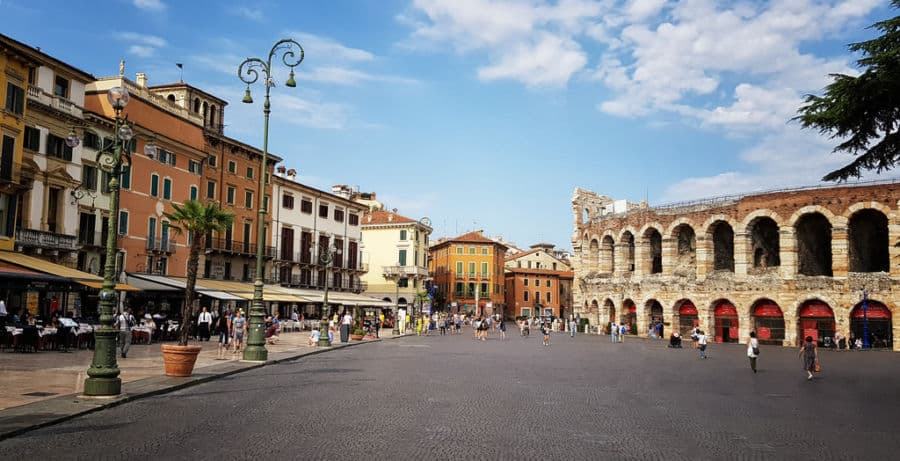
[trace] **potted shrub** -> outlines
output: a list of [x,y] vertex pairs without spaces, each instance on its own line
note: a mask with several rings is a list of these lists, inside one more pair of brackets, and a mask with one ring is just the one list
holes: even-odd
[[352,331],[350,337],[351,340],[362,340],[365,335],[365,331],[362,329],[357,327],[357,328]]
[[168,227],[173,234],[188,233],[192,236],[187,264],[187,277],[177,345],[161,344],[166,376],[191,376],[201,346],[188,345],[190,323],[194,313],[195,288],[199,262],[199,256],[205,236],[214,231],[223,231],[231,226],[236,216],[232,213],[222,209],[215,203],[204,204],[193,199],[180,205],[173,203],[174,212],[164,214],[169,221]]

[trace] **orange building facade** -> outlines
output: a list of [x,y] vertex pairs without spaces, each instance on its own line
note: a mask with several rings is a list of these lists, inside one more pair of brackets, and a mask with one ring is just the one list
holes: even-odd
[[504,287],[504,259],[508,246],[487,237],[480,230],[461,235],[454,238],[440,240],[429,248],[429,263],[438,302],[441,309],[453,312],[464,312],[476,315],[487,315],[499,313],[505,316],[510,315],[505,304]]
[[[123,112],[134,125],[135,139],[131,171],[123,178],[120,199],[119,223],[121,264],[125,271],[160,275],[185,276],[190,235],[175,235],[169,229],[165,214],[173,211],[172,204],[193,200],[218,203],[237,217],[231,229],[205,238],[205,250],[200,262],[201,276],[205,278],[249,281],[255,277],[259,184],[261,150],[227,137],[222,133],[225,101],[183,83],[147,87],[144,74],[138,74],[135,83],[121,76],[99,79],[86,87],[85,109],[110,119],[115,115],[105,95],[111,87],[122,86],[128,89],[132,99]],[[266,174],[271,175],[280,157],[269,155]],[[153,159],[144,154],[144,147],[151,141],[158,149]],[[265,254],[267,261],[275,255],[267,232]],[[271,181],[266,183],[266,198],[271,197]],[[267,229],[271,222],[271,213],[265,215]]]
[[574,278],[573,272],[551,270],[547,269],[513,268],[506,268],[505,281],[505,291],[507,310],[507,314],[519,317],[545,316],[559,317],[563,316],[566,300],[567,286]]

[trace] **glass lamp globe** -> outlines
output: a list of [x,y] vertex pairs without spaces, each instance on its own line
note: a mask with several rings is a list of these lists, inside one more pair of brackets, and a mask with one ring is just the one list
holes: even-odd
[[126,88],[122,87],[114,87],[109,90],[107,94],[108,100],[112,107],[116,110],[121,110],[125,108],[130,100],[130,96]]

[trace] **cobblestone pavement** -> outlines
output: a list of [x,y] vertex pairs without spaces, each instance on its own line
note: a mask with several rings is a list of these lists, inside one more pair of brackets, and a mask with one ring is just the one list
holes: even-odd
[[468,333],[460,336],[406,338],[336,351],[261,368],[169,394],[139,400],[0,442],[0,453],[15,454],[16,459],[108,458],[123,459],[244,459],[255,457],[274,459],[630,459],[897,459],[900,355],[888,352],[821,352],[822,373],[808,383],[794,349],[763,346],[757,375],[750,371],[743,345],[710,345],[709,359],[701,361],[693,349],[667,349],[664,342],[628,338],[623,345],[611,345],[607,337],[554,335],[550,349],[540,346],[540,338],[474,341]]

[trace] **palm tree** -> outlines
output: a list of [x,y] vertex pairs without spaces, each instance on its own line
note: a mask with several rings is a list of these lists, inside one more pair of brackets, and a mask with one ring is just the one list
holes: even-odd
[[199,263],[199,256],[203,239],[210,233],[214,231],[223,232],[233,224],[235,216],[232,212],[223,209],[216,203],[204,204],[195,200],[189,200],[180,205],[173,204],[174,212],[164,214],[170,220],[169,229],[175,234],[186,232],[191,236],[190,249],[187,267],[187,280],[185,290],[185,300],[182,310],[182,319],[179,333],[179,345],[183,346],[187,345],[190,326],[190,321],[193,317],[193,303],[195,296],[195,288]]

